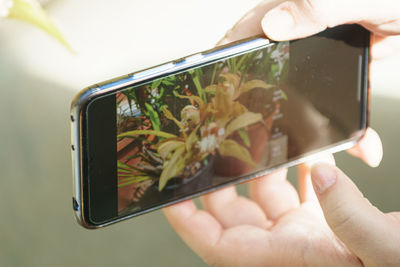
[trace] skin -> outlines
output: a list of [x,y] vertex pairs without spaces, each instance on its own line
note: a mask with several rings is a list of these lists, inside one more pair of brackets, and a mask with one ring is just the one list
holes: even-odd
[[[298,176],[299,184],[298,192],[286,179],[287,170],[280,170],[248,183],[250,199],[238,196],[235,187],[228,187],[201,197],[203,209],[198,209],[191,200],[180,203],[164,209],[165,214],[171,225],[186,243],[208,264],[218,266],[400,266],[400,212],[384,214],[372,205],[367,200],[347,176],[334,165],[333,157],[322,159],[325,163],[308,163],[299,166]],[[374,33],[373,55],[375,59],[385,56],[390,52],[400,49],[400,2],[396,0],[295,0],[291,1],[265,1],[245,15],[227,34],[220,43],[226,43],[264,32],[269,38],[277,40],[288,40],[305,37],[340,24],[351,23],[359,23]],[[382,157],[382,146],[378,135],[373,129],[368,129],[364,137],[349,153],[360,158],[370,166],[378,166]]]

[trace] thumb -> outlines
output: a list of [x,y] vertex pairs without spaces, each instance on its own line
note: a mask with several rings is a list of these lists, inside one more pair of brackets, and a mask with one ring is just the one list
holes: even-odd
[[398,256],[392,257],[399,254],[399,225],[390,220],[366,199],[351,180],[340,170],[334,166],[327,164],[317,164],[312,168],[311,175],[314,189],[318,198],[326,220],[331,229],[342,242],[356,255],[362,260],[365,265],[376,265],[381,266],[386,265],[388,260],[400,260]]
[[396,0],[373,0],[369,1],[361,0],[337,0],[333,1],[329,0],[290,0],[282,3],[268,12],[262,20],[262,28],[266,35],[271,39],[279,41],[302,38],[318,33],[328,28],[343,24],[348,24],[357,23],[362,25],[372,31],[384,35],[400,34],[400,28],[399,24],[400,18],[400,3]]

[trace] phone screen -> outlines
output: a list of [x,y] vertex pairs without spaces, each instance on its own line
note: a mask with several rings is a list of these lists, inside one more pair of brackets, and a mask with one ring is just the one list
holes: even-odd
[[[98,161],[96,167],[92,164],[92,177],[96,171],[102,178],[90,181],[91,186],[97,188],[92,195],[92,203],[96,203],[98,210],[92,209],[93,221],[102,221],[115,217],[120,217],[149,210],[170,202],[253,175],[263,170],[279,166],[314,152],[334,146],[361,134],[366,125],[366,86],[365,73],[367,61],[368,32],[358,26],[343,26],[306,39],[289,42],[273,43],[245,54],[223,59],[198,67],[128,87],[104,98],[93,101],[92,108],[93,112],[107,113],[108,118],[97,115],[102,122],[110,120],[114,123],[104,126],[103,140],[114,140],[114,146],[108,146],[107,153],[99,142],[97,149],[101,151],[103,161]],[[114,110],[110,112],[104,107],[112,105]],[[101,193],[103,205],[98,204]]]

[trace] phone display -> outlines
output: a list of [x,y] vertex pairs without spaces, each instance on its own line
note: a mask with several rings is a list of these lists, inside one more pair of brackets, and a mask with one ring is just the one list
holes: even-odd
[[289,42],[284,42],[208,65],[158,79],[142,85],[124,89],[116,94],[118,170],[118,209],[120,214],[157,205],[171,199],[207,189],[243,175],[250,173],[260,167],[265,167],[287,161],[287,134],[285,130],[278,127],[278,121],[285,116],[280,109],[284,101],[290,101],[285,93],[289,62]]
[[307,156],[326,150],[335,151],[352,145],[361,137],[367,126],[367,81],[369,33],[359,26],[348,25],[331,29],[313,37],[295,41],[274,43],[265,42],[261,45],[233,54],[223,54],[223,48],[202,54],[203,58],[218,53],[222,55],[200,64],[190,64],[184,69],[169,68],[166,73],[132,82],[120,83],[114,88],[92,98],[82,106],[81,133],[80,202],[86,227],[97,227],[137,215],[230,184],[256,177],[275,168],[292,165]]

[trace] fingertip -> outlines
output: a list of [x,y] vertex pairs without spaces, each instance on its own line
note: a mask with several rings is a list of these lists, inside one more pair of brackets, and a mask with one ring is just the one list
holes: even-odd
[[164,213],[168,220],[170,220],[176,218],[186,218],[193,214],[193,213],[197,211],[197,207],[195,205],[192,200],[187,200],[182,202],[166,207],[162,209]]
[[329,165],[336,166],[336,164],[334,156],[332,154],[328,154],[317,158],[316,159],[305,162],[304,165],[308,167],[310,169],[312,169],[314,165],[324,163]]
[[212,249],[219,239],[223,230],[222,226],[219,223],[212,215],[205,211],[197,209],[192,200],[187,200],[162,209],[171,226],[190,248],[191,248],[198,254],[203,257],[213,252]]
[[317,158],[317,159],[306,162],[303,164],[299,165],[298,174],[298,179],[299,191],[302,202],[318,202],[316,194],[317,194],[315,182],[313,181],[311,173],[314,166],[324,163],[329,166],[336,166],[335,160],[332,154],[330,154],[325,156]]
[[337,179],[337,174],[336,167],[333,165],[328,163],[322,162],[321,163],[317,163],[312,166],[311,171],[311,178],[314,189],[317,195],[319,196],[326,192],[329,188],[335,184]]
[[261,22],[262,28],[265,34],[270,38],[277,41],[281,41],[289,39],[290,34],[295,26],[295,21],[293,16],[291,13],[287,3],[284,3],[266,13]]
[[365,162],[369,166],[374,168],[379,166],[383,158],[383,148],[381,140],[377,132],[371,128],[368,128],[365,133],[365,134],[356,145],[352,148],[348,150],[348,153],[359,158]]

